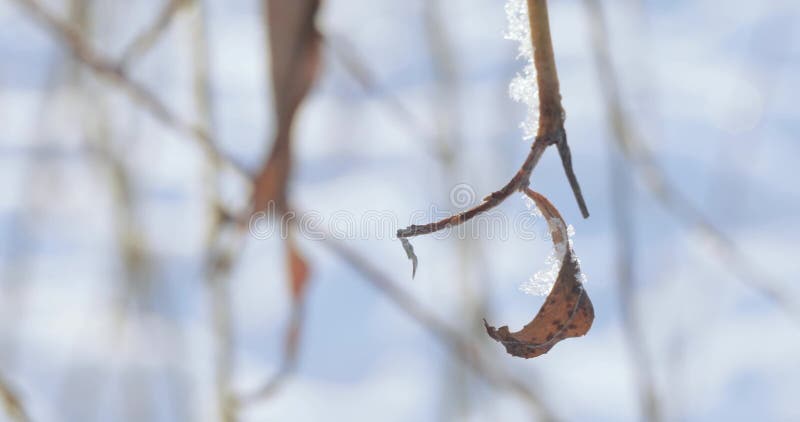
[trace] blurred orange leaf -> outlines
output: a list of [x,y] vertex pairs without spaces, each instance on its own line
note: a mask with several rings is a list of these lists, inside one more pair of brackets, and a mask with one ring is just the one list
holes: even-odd
[[309,275],[309,267],[305,259],[300,253],[293,242],[289,242],[289,245],[287,253],[288,265],[290,280],[292,298],[295,300],[300,300],[303,296]]
[[265,0],[265,25],[268,30],[268,41],[270,48],[272,82],[277,126],[270,155],[258,176],[254,179],[253,198],[254,210],[264,209],[270,201],[274,201],[278,212],[282,213],[287,210],[287,184],[291,169],[291,130],[296,111],[313,84],[319,67],[320,59],[320,35],[316,28],[314,20],[320,4],[320,0]]

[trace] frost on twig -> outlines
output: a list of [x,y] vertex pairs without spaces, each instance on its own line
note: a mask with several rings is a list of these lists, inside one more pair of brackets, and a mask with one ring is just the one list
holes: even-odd
[[535,67],[533,53],[533,48],[527,3],[523,0],[508,0],[505,8],[508,24],[508,30],[504,38],[519,42],[518,51],[518,59],[524,59],[526,63],[524,69],[513,78],[509,86],[509,95],[513,100],[527,105],[528,109],[525,120],[520,124],[526,140],[532,139],[536,136],[538,129],[538,102],[539,102]]

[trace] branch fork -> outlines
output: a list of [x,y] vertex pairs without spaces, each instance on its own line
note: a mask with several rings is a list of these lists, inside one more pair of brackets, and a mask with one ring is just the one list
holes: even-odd
[[531,28],[531,39],[534,49],[534,63],[537,73],[537,84],[539,95],[539,129],[530,151],[520,168],[508,183],[500,189],[484,197],[482,203],[468,210],[425,225],[412,225],[398,230],[396,234],[403,242],[403,246],[409,257],[414,263],[414,273],[417,259],[407,238],[433,233],[449,227],[461,224],[497,206],[515,192],[522,191],[530,185],[530,177],[545,149],[553,144],[557,147],[566,176],[584,218],[588,218],[589,212],[572,165],[572,159],[564,127],[565,115],[561,102],[561,97],[550,32],[546,0],[528,0],[529,21]]

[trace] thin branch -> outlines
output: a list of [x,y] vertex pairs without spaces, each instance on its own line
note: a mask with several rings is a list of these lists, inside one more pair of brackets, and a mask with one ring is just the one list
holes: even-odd
[[[635,253],[635,218],[632,211],[633,205],[631,175],[626,167],[617,162],[619,156],[615,152],[613,144],[609,143],[609,162],[612,192],[613,219],[617,246],[617,268],[618,286],[617,290],[622,318],[622,324],[625,334],[625,341],[632,360],[638,386],[637,390],[640,398],[642,416],[644,420],[656,422],[662,420],[661,413],[662,405],[658,395],[654,377],[652,361],[647,351],[645,336],[635,301],[634,269]],[[596,0],[585,0],[593,20],[602,20],[602,11]],[[613,124],[614,135],[620,140],[625,135],[620,131],[621,125]],[[606,36],[605,32],[593,35],[598,43],[607,44],[607,40],[597,39]]]
[[796,318],[800,318],[800,306],[788,291],[780,287],[780,283],[770,278],[767,272],[755,265],[747,255],[741,251],[737,244],[718,228],[679,190],[670,183],[667,177],[656,161],[651,151],[640,135],[636,133],[623,110],[619,87],[611,56],[608,38],[608,32],[599,2],[595,0],[584,0],[590,15],[594,57],[610,123],[614,131],[616,140],[620,149],[644,182],[646,186],[663,207],[684,224],[696,227],[711,240],[717,255],[740,280],[773,301]]
[[[218,179],[222,170],[220,161],[212,157],[207,170],[205,185],[209,191],[210,207],[212,218],[206,233],[205,284],[210,304],[211,326],[214,342],[213,348],[214,364],[214,386],[218,420],[230,422],[236,421],[236,411],[232,386],[234,363],[234,311],[230,288],[230,275],[239,257],[243,243],[243,231],[226,217],[220,203]],[[200,125],[210,133],[214,133],[212,83],[209,71],[210,55],[205,10],[202,0],[191,0],[191,18],[190,33],[192,41],[192,82],[195,106]],[[235,237],[229,245],[222,240],[228,232],[233,232]],[[181,2],[171,0],[170,4]]]
[[540,103],[539,126],[536,138],[527,157],[513,178],[499,190],[484,198],[482,203],[464,212],[421,226],[413,225],[397,231],[397,237],[404,238],[433,233],[465,222],[497,206],[515,192],[528,187],[531,174],[547,147],[551,145],[557,145],[562,162],[571,186],[584,218],[590,216],[572,168],[571,156],[564,127],[564,115],[549,28],[546,0],[528,0],[532,42],[534,47],[534,63],[537,70],[537,81]]
[[150,25],[137,35],[131,43],[124,49],[119,61],[122,68],[129,68],[131,64],[143,56],[153,47],[163,34],[169,27],[177,13],[188,0],[168,0],[163,6],[155,20],[150,23]]
[[71,54],[100,77],[116,86],[128,95],[131,99],[164,125],[195,140],[211,158],[227,164],[242,175],[247,176],[247,170],[231,158],[226,156],[216,147],[213,139],[207,130],[199,125],[185,121],[172,111],[148,89],[142,84],[131,79],[120,65],[99,52],[87,42],[80,32],[67,22],[63,21],[47,10],[36,0],[14,0],[19,4],[23,6],[30,14],[67,46]]
[[635,251],[635,217],[632,211],[633,205],[631,177],[627,167],[618,162],[619,158],[611,143],[609,143],[609,164],[611,176],[613,217],[617,249],[617,271],[618,285],[617,290],[622,319],[622,326],[625,333],[625,342],[631,356],[640,398],[643,419],[649,421],[661,421],[661,405],[657,392],[653,371],[653,365],[647,350],[640,314],[637,310],[634,279]]
[[536,137],[530,152],[521,167],[510,181],[499,190],[492,193],[483,199],[482,203],[466,211],[438,221],[423,225],[413,225],[397,231],[397,237],[405,238],[433,233],[465,222],[484,212],[488,211],[497,206],[514,193],[528,186],[531,173],[547,147],[556,143],[557,134]]
[[535,67],[539,100],[539,116],[538,137],[551,132],[563,126],[564,118],[564,112],[561,102],[560,85],[555,64],[553,48],[549,25],[549,18],[546,0],[528,0],[528,10],[529,22],[534,50],[534,63]]

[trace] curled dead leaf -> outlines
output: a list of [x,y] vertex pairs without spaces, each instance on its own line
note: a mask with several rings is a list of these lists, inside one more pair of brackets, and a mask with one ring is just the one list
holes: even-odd
[[518,332],[510,332],[507,325],[497,329],[491,326],[484,320],[485,327],[490,337],[503,344],[509,354],[520,357],[531,358],[547,353],[556,343],[566,338],[583,336],[590,330],[594,317],[593,306],[580,280],[580,268],[568,240],[566,225],[563,219],[552,203],[539,193],[526,188],[523,192],[532,199],[547,220],[556,248],[563,247],[565,251],[561,260],[562,264],[555,283],[550,293],[534,319]]

